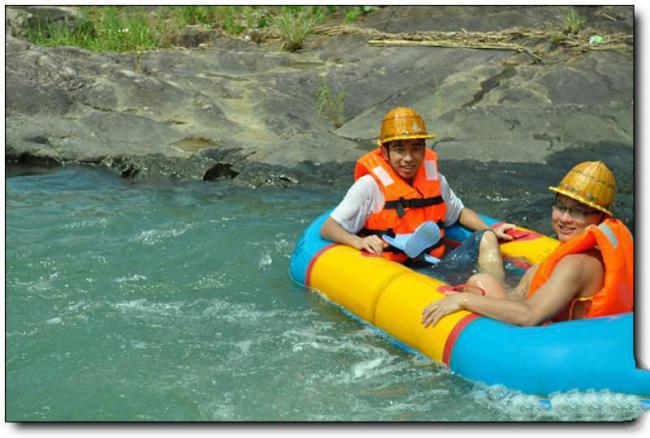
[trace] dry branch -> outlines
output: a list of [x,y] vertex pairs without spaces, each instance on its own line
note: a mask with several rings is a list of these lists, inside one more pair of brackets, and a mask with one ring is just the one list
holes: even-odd
[[589,37],[597,32],[585,30],[575,35],[566,35],[557,30],[541,29],[514,28],[491,32],[469,32],[464,30],[453,32],[424,31],[408,33],[390,33],[371,28],[362,28],[346,25],[341,26],[321,27],[316,29],[316,33],[327,36],[351,34],[368,38],[370,44],[381,46],[422,46],[506,50],[512,50],[522,53],[526,53],[538,61],[542,61],[546,51],[537,47],[534,49],[528,46],[539,46],[540,42],[549,41],[558,46],[562,46],[574,50],[609,50],[627,53],[632,51],[633,35],[621,33],[600,33],[604,40],[598,44],[589,44]]

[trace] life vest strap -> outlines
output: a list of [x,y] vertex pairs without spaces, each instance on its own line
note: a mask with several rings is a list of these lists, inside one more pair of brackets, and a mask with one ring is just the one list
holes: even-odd
[[360,237],[364,237],[372,235],[377,235],[381,237],[381,236],[385,234],[391,237],[395,237],[395,233],[392,227],[385,230],[376,229],[372,229],[364,227],[357,233]]
[[598,227],[604,234],[608,239],[613,248],[616,250],[618,246],[618,240],[612,229],[610,227],[606,222],[602,222]]
[[442,196],[434,196],[436,197],[424,198],[405,199],[403,197],[398,200],[390,201],[385,202],[384,209],[396,209],[399,218],[403,217],[406,213],[405,208],[421,208],[430,206],[440,204],[444,202]]

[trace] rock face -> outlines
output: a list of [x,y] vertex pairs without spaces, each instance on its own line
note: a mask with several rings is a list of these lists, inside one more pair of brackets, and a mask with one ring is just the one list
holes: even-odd
[[[304,49],[296,53],[282,52],[265,43],[217,37],[197,48],[121,54],[98,54],[71,47],[46,48],[6,35],[6,159],[11,161],[78,162],[108,166],[128,177],[173,177],[187,179],[234,179],[250,185],[267,184],[289,185],[337,176],[363,152],[373,147],[383,115],[394,106],[411,106],[422,114],[429,130],[438,134],[434,144],[442,159],[544,163],[550,155],[566,149],[610,145],[631,154],[633,143],[633,56],[627,50],[555,50],[549,38],[527,43],[528,47],[548,49],[541,61],[523,51],[467,48],[371,45],[362,32],[346,32],[331,36],[321,33],[309,37]],[[419,6],[382,8],[353,23],[356,29],[373,29],[383,32],[495,32],[517,27],[561,29],[568,7]],[[633,34],[633,7],[580,7],[590,30]],[[317,93],[326,86],[333,96],[345,92],[341,127],[319,116]]]

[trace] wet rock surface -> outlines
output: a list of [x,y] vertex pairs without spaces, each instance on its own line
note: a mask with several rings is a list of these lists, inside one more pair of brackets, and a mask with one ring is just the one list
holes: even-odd
[[[468,173],[466,168],[531,163],[553,169],[544,185],[559,178],[576,162],[588,159],[603,159],[615,168],[620,181],[633,173],[633,57],[629,50],[556,49],[550,37],[521,43],[547,54],[540,60],[526,52],[476,48],[374,45],[362,32],[310,35],[303,49],[295,53],[281,52],[277,42],[257,42],[204,34],[190,30],[177,36],[188,48],[140,53],[99,54],[71,47],[46,48],[6,35],[6,158],[9,162],[82,163],[108,167],[127,178],[230,179],[250,186],[328,183],[344,177],[349,182],[353,160],[374,146],[382,116],[393,106],[412,106],[422,114],[429,130],[438,134],[433,145],[454,175]],[[513,28],[561,29],[568,7],[468,6],[383,7],[353,22],[352,27],[387,32],[496,32]],[[633,35],[633,7],[619,6],[577,8],[594,32],[624,32]],[[317,93],[325,85],[333,96],[345,92],[341,126],[319,115]],[[569,150],[572,160],[556,159]]]

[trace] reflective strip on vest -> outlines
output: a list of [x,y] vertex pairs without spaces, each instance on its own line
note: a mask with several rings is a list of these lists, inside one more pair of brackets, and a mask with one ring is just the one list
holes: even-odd
[[611,245],[616,250],[618,246],[618,240],[614,233],[607,223],[604,222],[597,226],[605,235],[609,240]]
[[428,180],[437,180],[438,178],[438,174],[437,169],[436,162],[431,160],[425,160],[424,162],[426,178]]
[[390,175],[388,174],[384,168],[380,166],[377,166],[372,169],[372,171],[380,180],[384,186],[385,187],[387,187],[394,183],[394,181]]

